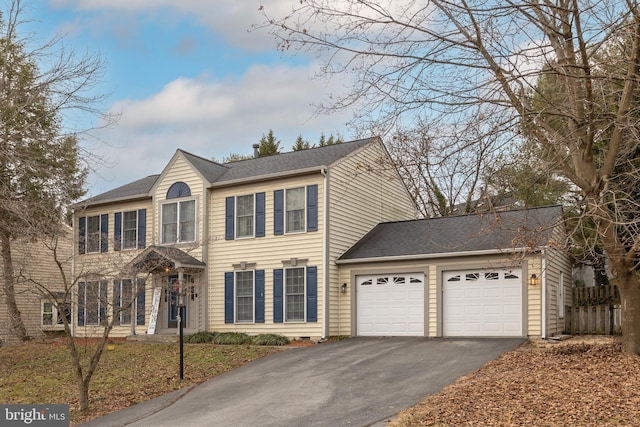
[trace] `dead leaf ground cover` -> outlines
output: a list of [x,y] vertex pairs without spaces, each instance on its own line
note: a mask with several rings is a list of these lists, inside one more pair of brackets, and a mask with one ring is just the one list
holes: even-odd
[[[62,341],[30,342],[14,346],[0,347],[0,401],[4,404],[69,404],[72,425],[83,422],[187,386],[194,385],[253,360],[278,351],[283,348],[252,346],[224,346],[209,344],[185,344],[184,359],[184,379],[179,381],[179,345],[172,344],[118,343],[112,351],[105,351],[90,386],[90,411],[82,415],[78,410],[77,388],[68,349]],[[84,355],[88,357],[93,353],[95,343],[79,343]]]
[[429,396],[421,403],[402,412],[392,425],[396,427],[435,426],[640,426],[640,357],[622,354],[619,342],[613,337],[587,338],[575,337],[569,340],[554,344],[541,341],[531,341],[487,364],[480,369],[460,379],[437,394]]

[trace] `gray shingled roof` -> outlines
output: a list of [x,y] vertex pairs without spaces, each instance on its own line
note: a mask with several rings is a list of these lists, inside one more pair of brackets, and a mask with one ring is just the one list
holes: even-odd
[[114,189],[90,198],[76,204],[75,207],[96,204],[121,200],[126,200],[149,197],[149,193],[156,181],[159,175],[151,175],[147,177],[116,188]]
[[518,248],[531,248],[548,246],[551,233],[551,228],[562,221],[562,206],[545,207],[490,213],[443,217],[430,219],[382,223],[376,226],[351,248],[340,257],[339,261],[353,260],[373,258],[429,256],[429,255],[492,250],[506,250]]
[[[292,173],[317,167],[327,166],[358,149],[378,140],[377,136],[373,137],[344,143],[298,151],[283,153],[277,155],[221,164],[185,151],[179,150],[185,157],[203,176],[211,185],[228,183],[255,178],[259,179],[270,175]],[[80,202],[76,206],[90,205],[144,197],[150,197],[149,191],[160,175],[153,175],[125,185]]]
[[379,140],[375,137],[322,147],[284,153],[277,155],[257,158],[228,163],[224,165],[230,169],[212,184],[221,183],[252,178],[302,170],[323,166],[327,166],[358,149]]
[[129,263],[131,267],[141,271],[152,271],[162,267],[167,264],[171,264],[175,267],[202,269],[206,264],[183,251],[175,247],[167,246],[149,246],[140,254]]

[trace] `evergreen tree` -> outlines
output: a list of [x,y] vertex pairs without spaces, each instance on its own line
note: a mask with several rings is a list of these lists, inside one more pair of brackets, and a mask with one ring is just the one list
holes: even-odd
[[295,143],[292,147],[292,151],[297,151],[306,150],[314,147],[307,140],[303,140],[302,136],[300,135],[299,135]]
[[264,133],[261,139],[259,145],[258,153],[259,157],[264,157],[279,154],[280,152],[280,141],[276,139],[273,133],[273,130],[269,130],[268,134],[265,137]]

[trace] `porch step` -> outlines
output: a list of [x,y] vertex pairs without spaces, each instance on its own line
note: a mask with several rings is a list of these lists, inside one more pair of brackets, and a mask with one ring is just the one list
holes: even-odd
[[132,342],[155,343],[179,343],[179,336],[174,334],[166,335],[149,335],[145,334],[143,335],[131,335],[126,337],[126,341]]

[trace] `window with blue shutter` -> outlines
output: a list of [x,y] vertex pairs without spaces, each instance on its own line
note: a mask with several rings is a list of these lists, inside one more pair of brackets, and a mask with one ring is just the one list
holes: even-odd
[[114,251],[121,251],[122,233],[122,212],[118,212],[114,214]]
[[137,244],[138,249],[144,249],[146,246],[146,209],[139,209],[138,212],[138,246]]
[[78,301],[77,318],[78,326],[85,326],[85,286],[86,286],[84,282],[78,282]]
[[273,274],[274,278],[273,301],[273,323],[283,323],[283,269],[274,269]]
[[307,187],[307,231],[318,231],[318,185],[311,185]]
[[234,226],[235,228],[234,221],[234,216],[235,198],[231,196],[225,199],[225,240],[234,240],[235,231]]
[[137,291],[136,300],[136,325],[145,325],[145,301],[146,297],[145,288],[145,280],[142,278],[138,278],[136,282],[137,282],[137,286],[136,293]]
[[78,221],[78,227],[79,231],[78,240],[78,253],[83,255],[86,251],[86,217],[80,217]]
[[256,270],[255,273],[255,323],[265,323],[265,295],[264,297],[265,289],[265,270]]
[[284,234],[284,190],[274,190],[274,235],[280,235]]
[[225,314],[224,312],[225,323],[234,323],[234,272],[225,272],[224,279],[224,287],[225,291],[224,300],[224,306]]
[[306,282],[307,287],[306,291],[307,307],[307,322],[317,322],[317,267],[311,266],[307,268],[307,275]]
[[265,195],[264,191],[259,193],[256,193],[255,198],[256,201],[255,212],[256,217],[255,220],[256,225],[255,234],[256,237],[265,237],[265,212],[266,208],[265,203]]

